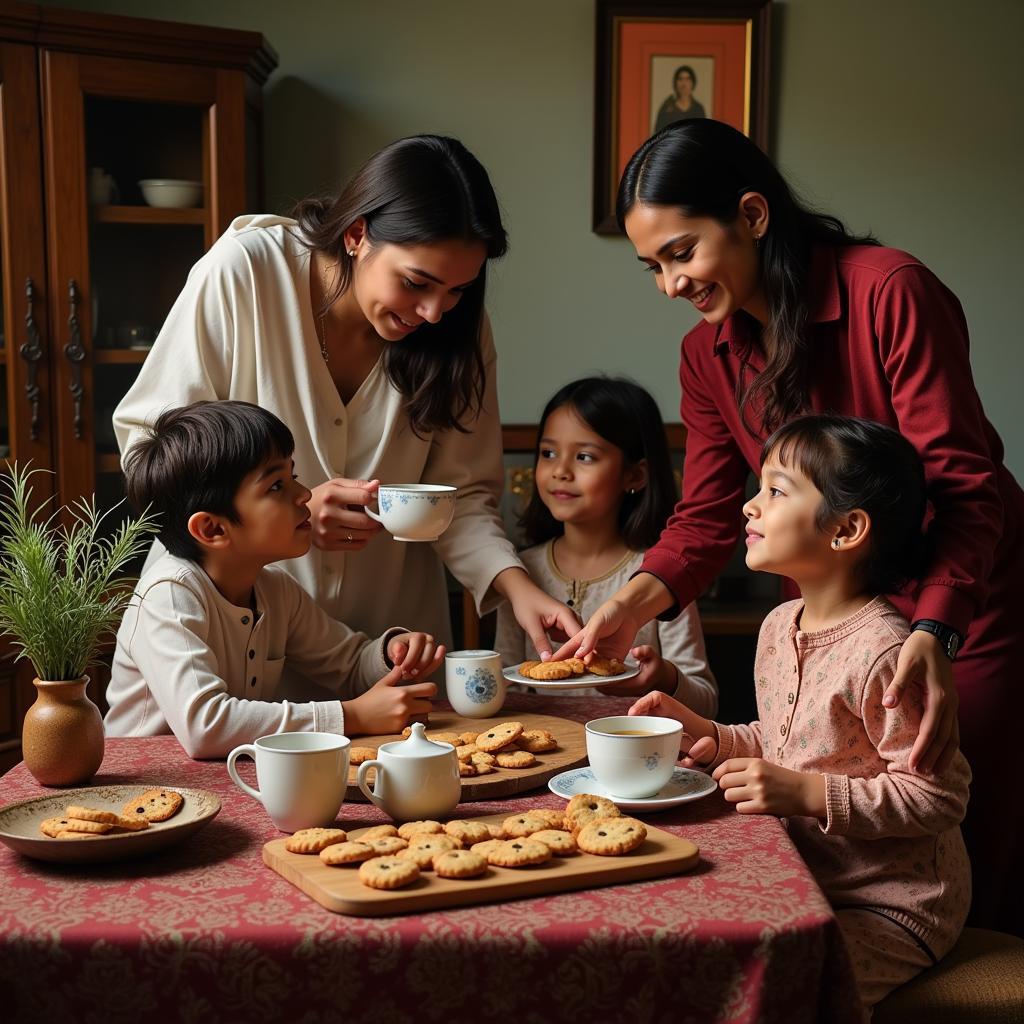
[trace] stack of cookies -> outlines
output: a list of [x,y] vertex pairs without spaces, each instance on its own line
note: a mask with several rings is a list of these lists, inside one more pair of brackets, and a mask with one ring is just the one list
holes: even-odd
[[388,890],[400,888],[417,880],[423,872],[433,872],[440,878],[469,879],[484,876],[490,867],[523,868],[542,864],[554,857],[568,857],[580,851],[601,856],[619,856],[638,848],[648,835],[642,822],[621,815],[617,807],[605,798],[583,794],[573,798],[565,810],[541,808],[509,816],[499,825],[472,819],[457,819],[444,824],[431,820],[374,826],[352,841],[342,829],[308,829],[297,832],[285,842],[285,849],[298,854],[318,854],[323,863],[333,867],[358,866],[360,882],[369,887]]
[[127,802],[119,812],[76,805],[68,806],[62,815],[44,820],[40,825],[40,831],[47,837],[64,840],[90,839],[103,835],[111,835],[148,829],[151,823],[167,820],[179,811],[185,801],[179,792],[163,789],[152,789]]
[[539,681],[555,682],[590,674],[607,677],[622,674],[628,667],[620,660],[600,657],[595,655],[588,664],[578,657],[558,661],[550,660],[546,662],[536,661],[525,661],[519,667],[518,672],[524,677]]

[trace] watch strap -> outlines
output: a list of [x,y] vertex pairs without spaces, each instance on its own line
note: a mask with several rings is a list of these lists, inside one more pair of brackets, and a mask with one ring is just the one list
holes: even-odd
[[922,630],[931,633],[939,640],[949,660],[954,660],[962,644],[962,638],[959,632],[938,620],[930,619],[918,619],[911,626],[912,631]]

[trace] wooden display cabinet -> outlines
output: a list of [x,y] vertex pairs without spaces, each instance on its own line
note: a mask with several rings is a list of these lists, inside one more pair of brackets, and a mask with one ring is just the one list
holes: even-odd
[[[124,494],[111,418],[115,406],[130,386],[190,268],[236,216],[260,208],[261,88],[276,64],[276,53],[255,33],[62,10],[15,3],[0,8],[0,268],[3,278],[0,330],[0,457],[53,471],[36,477],[36,497],[63,504],[95,493],[102,508],[114,506]],[[20,759],[20,724],[34,697],[31,666],[10,661],[11,644],[0,639],[0,772]],[[148,178],[183,179],[202,183],[202,196],[193,208],[164,208],[148,205],[137,182]],[[93,697],[101,701],[104,678],[95,679]]]

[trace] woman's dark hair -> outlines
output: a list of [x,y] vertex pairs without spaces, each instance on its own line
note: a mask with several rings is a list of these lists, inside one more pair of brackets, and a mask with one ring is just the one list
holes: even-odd
[[[729,125],[710,119],[692,119],[673,123],[646,141],[630,159],[619,185],[616,210],[619,226],[625,231],[625,218],[635,204],[674,207],[687,217],[711,217],[727,228],[736,220],[742,195],[757,191],[767,200],[770,216],[768,228],[759,243],[761,281],[770,311],[764,330],[767,359],[764,369],[748,382],[749,349],[744,355],[735,393],[747,430],[754,436],[766,434],[808,408],[811,354],[805,330],[808,313],[806,286],[813,245],[879,244],[872,236],[853,236],[836,217],[812,210],[801,201],[769,158],[747,137]],[[760,406],[760,423],[750,424],[747,412]]]
[[[535,465],[539,458],[541,442],[548,419],[558,409],[569,407],[599,436],[622,451],[626,466],[646,460],[647,485],[633,494],[624,494],[619,508],[618,529],[627,546],[634,550],[644,550],[654,544],[675,506],[677,495],[668,445],[660,413],[652,396],[642,387],[629,379],[595,376],[576,380],[562,387],[548,402],[541,417],[535,449]],[[563,534],[564,528],[543,503],[535,486],[519,522],[528,540],[534,545]]]
[[697,77],[692,67],[688,65],[681,65],[676,70],[673,76],[673,90],[678,96],[678,92],[675,84],[679,76],[684,72],[689,74],[691,78],[693,86],[696,87],[697,81]]
[[[311,197],[300,202],[293,212],[304,241],[339,265],[339,286],[327,299],[325,309],[347,290],[352,281],[353,261],[347,254],[343,234],[357,219],[364,218],[369,242],[408,245],[453,241],[484,244],[488,260],[505,255],[507,240],[496,197],[485,169],[460,141],[432,134],[399,139],[372,156],[336,196]],[[417,434],[453,428],[467,431],[460,421],[467,412],[477,415],[482,405],[486,374],[480,344],[486,280],[486,260],[477,279],[463,292],[458,304],[435,324],[425,323],[401,343],[386,346],[386,370],[391,383],[403,394],[406,411]]]
[[160,521],[159,539],[173,556],[201,561],[202,548],[188,531],[188,519],[199,510],[239,522],[235,501],[243,479],[272,457],[290,458],[295,448],[292,433],[275,414],[244,401],[227,400],[223,401],[201,401],[162,413],[148,432],[128,450],[124,462],[127,500],[140,513],[148,508]]
[[865,588],[874,594],[890,593],[922,574],[927,554],[924,521],[927,497],[924,467],[914,446],[896,430],[870,420],[827,415],[809,415],[796,418],[774,432],[764,444],[761,455],[762,464],[773,454],[782,466],[795,465],[824,496],[815,521],[820,530],[825,530],[839,517],[860,508],[872,519],[867,553],[860,566]]

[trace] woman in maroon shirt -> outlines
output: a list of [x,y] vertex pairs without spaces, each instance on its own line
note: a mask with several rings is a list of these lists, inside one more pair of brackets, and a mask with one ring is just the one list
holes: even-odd
[[744,521],[741,511],[748,472],[758,473],[761,443],[774,428],[804,411],[826,412],[872,419],[898,429],[916,446],[928,478],[930,560],[916,590],[892,598],[915,627],[901,651],[898,673],[884,699],[889,708],[921,690],[927,708],[910,764],[922,773],[947,766],[960,739],[975,776],[965,830],[975,868],[974,921],[1021,930],[1019,893],[1011,900],[1011,866],[1018,866],[1023,798],[1005,725],[1021,721],[1024,656],[1020,613],[1024,607],[1024,493],[1003,464],[1003,444],[985,416],[971,376],[966,319],[955,296],[913,256],[849,234],[838,220],[803,207],[769,159],[741,133],[717,121],[693,120],[676,123],[645,142],[628,164],[619,188],[617,217],[662,293],[689,300],[704,318],[683,340],[681,358],[681,415],[687,431],[682,500],[639,571],[554,657],[596,650],[622,657],[640,626],[654,617],[672,617],[707,588],[735,548]]

